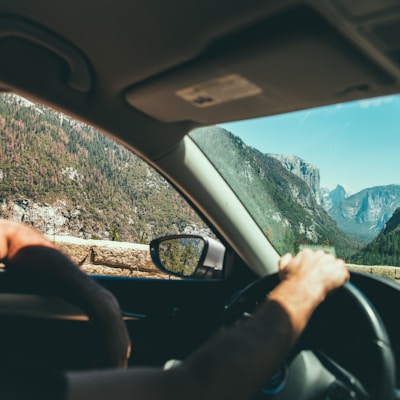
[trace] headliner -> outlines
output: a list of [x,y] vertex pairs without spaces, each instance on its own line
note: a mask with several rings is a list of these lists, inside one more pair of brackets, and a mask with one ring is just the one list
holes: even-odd
[[[6,90],[11,90],[48,104],[106,131],[126,142],[147,158],[154,158],[173,148],[191,127],[238,119],[275,114],[321,105],[398,92],[400,77],[400,2],[396,0],[361,1],[357,0],[274,1],[210,0],[191,2],[180,0],[114,1],[43,0],[34,2],[28,1],[3,0],[0,5],[0,50],[3,61],[0,66],[0,84]],[[243,89],[244,84],[249,95],[239,97],[226,91]],[[223,92],[223,101],[215,99]]]

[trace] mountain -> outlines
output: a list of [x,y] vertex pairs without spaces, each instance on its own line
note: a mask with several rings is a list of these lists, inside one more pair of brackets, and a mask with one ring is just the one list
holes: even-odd
[[148,243],[151,238],[168,234],[195,231],[211,233],[207,227],[169,183],[139,158],[115,142],[85,125],[14,95],[1,95],[0,103],[0,217],[22,221],[35,226],[44,233],[58,235],[68,235],[85,238],[118,240],[142,243]]
[[349,196],[344,187],[338,184],[334,190],[330,191],[328,189],[320,188],[320,176],[318,168],[298,157],[291,155],[267,154],[279,161],[285,169],[303,180],[309,187],[317,203],[323,207],[343,231],[354,238],[361,243],[366,243],[370,241],[380,232],[384,225],[390,217],[396,207],[400,206],[400,197],[395,185],[384,187],[378,187],[366,189],[348,200]]
[[320,189],[320,173],[318,168],[307,162],[299,157],[293,155],[275,154],[269,154],[267,155],[276,159],[290,172],[297,176],[305,182],[310,188],[318,204],[321,205],[322,201]]
[[358,239],[365,243],[367,243],[372,240],[378,235],[394,212],[400,205],[400,185],[389,185],[385,186],[379,186],[366,189],[344,199],[335,205],[329,210],[329,214],[337,223],[340,228],[349,235]]
[[397,208],[383,229],[375,239],[359,252],[350,258],[350,262],[363,264],[366,265],[377,265],[400,266],[400,208]]
[[264,154],[255,149],[245,145],[243,141],[231,133],[220,127],[208,127],[191,132],[191,136],[195,141],[207,154],[211,160],[227,179],[246,207],[250,210],[268,237],[272,239],[279,252],[296,252],[301,244],[322,244],[335,246],[338,254],[344,257],[355,252],[356,244],[342,232],[323,208],[319,205],[315,196],[309,185],[301,178],[294,174],[275,157],[268,154]]
[[331,191],[325,188],[321,188],[322,203],[323,207],[329,212],[330,209],[334,206],[339,203],[347,197],[348,197],[347,193],[343,186],[339,185],[337,185],[335,189]]
[[[168,183],[145,163],[124,148],[87,126],[12,95],[2,95],[0,99],[0,216],[29,223],[49,234],[140,242],[147,242],[153,237],[173,233],[196,231],[211,233],[207,227]],[[300,159],[286,157],[286,167],[276,158],[246,146],[239,138],[221,128],[211,127],[202,130],[202,134],[196,139],[200,146],[206,148],[233,185],[235,191],[244,193],[242,200],[261,223],[261,227],[272,240],[280,252],[296,252],[301,244],[329,244],[335,246],[339,255],[344,257],[355,252],[355,243],[339,230],[336,224],[319,204],[315,195],[319,180],[319,171]],[[293,166],[292,171],[298,171],[299,177],[288,170],[289,160]],[[239,177],[245,177],[245,187]],[[224,149],[222,154],[217,154],[219,149]]]

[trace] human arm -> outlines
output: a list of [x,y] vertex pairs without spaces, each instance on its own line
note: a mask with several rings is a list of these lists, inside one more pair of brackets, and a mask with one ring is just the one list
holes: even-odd
[[305,250],[294,257],[287,255],[281,258],[279,265],[282,282],[268,297],[250,319],[227,330],[223,330],[192,355],[179,366],[168,371],[162,371],[158,369],[131,369],[124,371],[107,371],[69,374],[69,399],[78,400],[93,396],[98,399],[175,399],[248,399],[259,389],[267,377],[279,367],[303,330],[312,313],[329,292],[343,284],[350,277],[343,261],[321,252]]

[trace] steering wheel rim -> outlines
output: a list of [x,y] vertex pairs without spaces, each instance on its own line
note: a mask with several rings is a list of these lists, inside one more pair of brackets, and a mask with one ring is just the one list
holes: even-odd
[[[87,367],[100,369],[111,368],[126,368],[131,353],[131,346],[129,334],[118,302],[111,292],[96,282],[93,278],[79,270],[74,264],[67,264],[64,269],[66,276],[71,276],[75,278],[62,281],[56,276],[41,272],[35,273],[24,266],[18,266],[7,261],[6,266],[7,283],[13,288],[12,293],[42,295],[58,298],[80,309],[88,318],[88,328],[95,330],[97,334],[92,347],[96,352],[92,365]],[[80,282],[79,296],[76,288],[78,279]]]
[[[373,361],[373,368],[376,378],[372,388],[368,393],[370,400],[389,400],[395,397],[395,363],[389,337],[383,322],[376,309],[360,290],[350,283],[347,283],[330,295],[328,299],[317,308],[310,321],[309,326],[318,315],[322,315],[325,309],[325,303],[331,303],[330,308],[336,308],[344,298],[349,309],[345,312],[358,313],[356,317],[364,322],[368,330],[368,340],[371,350],[367,362]],[[277,273],[258,279],[235,294],[226,304],[223,321],[228,326],[245,317],[250,316],[253,309],[265,299],[266,295],[276,287],[280,281]],[[317,354],[322,364],[338,365],[326,355]],[[273,399],[287,400],[291,398],[279,393]],[[358,381],[356,377],[349,374],[349,382]],[[299,353],[298,347],[293,353]],[[319,353],[314,348],[313,353]],[[343,370],[339,365],[338,371]]]

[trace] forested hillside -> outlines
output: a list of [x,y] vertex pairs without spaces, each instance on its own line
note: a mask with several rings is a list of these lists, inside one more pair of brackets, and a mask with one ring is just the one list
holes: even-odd
[[[22,220],[36,226],[46,233],[67,234],[88,238],[97,238],[147,243],[152,237],[189,230],[202,230],[207,228],[187,204],[166,181],[142,161],[124,148],[89,127],[12,95],[1,95],[0,100],[0,188],[1,217]],[[53,215],[53,222],[47,220]]]
[[376,238],[357,254],[352,257],[350,261],[358,264],[373,265],[377,265],[400,266],[400,208],[397,208],[394,213],[381,232]]

